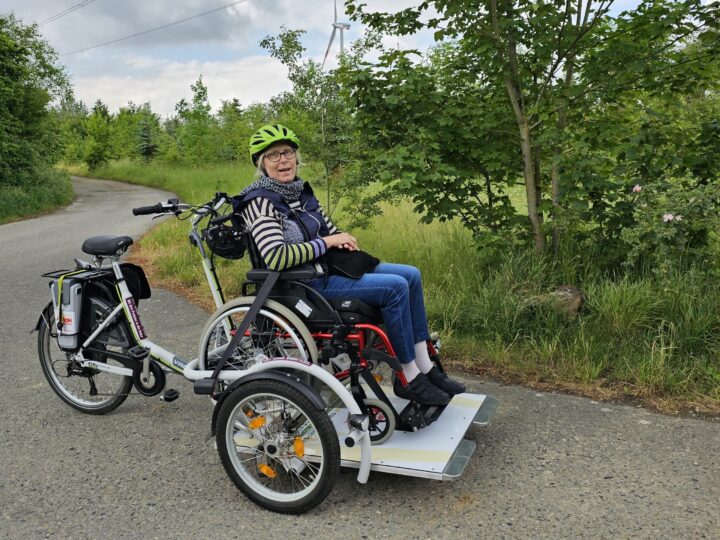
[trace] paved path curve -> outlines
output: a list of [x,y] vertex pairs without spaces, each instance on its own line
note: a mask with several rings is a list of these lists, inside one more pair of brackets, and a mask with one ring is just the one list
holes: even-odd
[[[102,417],[83,415],[62,404],[45,383],[36,356],[35,334],[28,334],[48,296],[41,272],[68,266],[86,236],[98,234],[139,234],[150,224],[149,218],[133,218],[129,208],[161,201],[168,194],[120,183],[75,179],[77,199],[70,207],[40,218],[0,226],[0,323],[3,355],[0,364],[0,538],[338,538],[538,538],[622,537],[667,538],[720,538],[720,423],[665,417],[640,408],[595,403],[587,399],[498,385],[467,377],[470,389],[495,395],[501,403],[491,426],[469,432],[479,446],[463,477],[452,484],[372,473],[367,486],[356,484],[353,472],[344,472],[326,502],[303,517],[286,517],[263,511],[246,500],[226,476],[209,441],[210,401],[193,395],[191,386],[180,379],[170,379],[182,398],[170,404],[133,394],[117,411]],[[153,298],[142,305],[142,317],[150,335],[185,357],[194,357],[194,341],[206,314],[169,292],[154,289]]]

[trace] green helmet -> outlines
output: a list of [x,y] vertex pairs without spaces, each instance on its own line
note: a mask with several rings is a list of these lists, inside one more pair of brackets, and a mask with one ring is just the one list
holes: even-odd
[[300,141],[293,131],[279,124],[265,125],[261,127],[250,137],[249,144],[249,152],[253,165],[257,166],[257,159],[260,153],[273,144],[282,141],[288,142],[292,146],[297,149],[300,145]]

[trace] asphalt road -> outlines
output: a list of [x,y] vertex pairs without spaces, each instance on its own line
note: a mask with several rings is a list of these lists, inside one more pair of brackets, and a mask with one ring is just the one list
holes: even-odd
[[[251,504],[227,478],[208,437],[211,409],[209,400],[193,395],[190,384],[175,376],[168,383],[182,394],[173,404],[133,394],[116,412],[100,417],[80,414],[61,403],[45,382],[36,355],[36,334],[29,334],[48,295],[44,271],[68,267],[85,237],[100,234],[129,234],[136,238],[151,223],[148,217],[133,218],[128,209],[160,201],[168,195],[144,188],[104,181],[75,180],[78,198],[72,206],[45,217],[0,226],[0,312],[2,348],[0,387],[0,538],[9,538],[355,538],[720,538],[720,423],[662,416],[637,407],[604,404],[566,395],[547,394],[466,377],[470,390],[493,395],[501,402],[491,425],[468,432],[478,445],[462,479],[449,483],[372,473],[368,485],[357,484],[353,471],[344,471],[325,503],[299,518],[272,514]],[[206,315],[173,294],[156,288],[140,310],[150,337],[187,358],[194,357],[196,340]]]

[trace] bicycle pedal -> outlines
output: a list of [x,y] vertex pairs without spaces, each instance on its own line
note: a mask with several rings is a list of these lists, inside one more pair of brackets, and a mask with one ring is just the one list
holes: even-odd
[[167,389],[164,394],[161,398],[162,401],[167,402],[171,402],[179,398],[179,393],[177,390],[173,389]]
[[132,359],[136,361],[142,360],[148,356],[148,350],[140,346],[135,346],[128,350],[128,356]]

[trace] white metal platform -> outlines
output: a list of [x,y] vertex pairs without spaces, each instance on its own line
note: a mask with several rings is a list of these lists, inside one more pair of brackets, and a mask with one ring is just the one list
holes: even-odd
[[[488,425],[498,403],[494,398],[484,395],[466,393],[454,397],[436,422],[425,428],[414,432],[397,431],[383,444],[372,447],[372,461],[371,470],[381,472],[440,480],[452,480],[460,476],[476,447],[475,442],[463,438],[471,425]],[[360,451],[358,447],[348,448],[342,442],[348,433],[347,418],[347,408],[332,408],[329,413],[341,441],[341,466],[357,469],[360,465]],[[395,397],[388,391],[389,398],[398,411],[403,409],[408,401]]]

